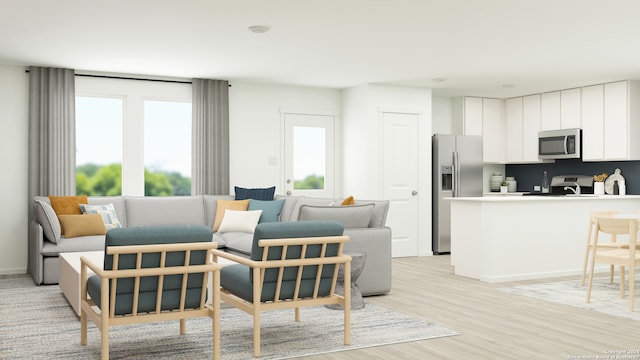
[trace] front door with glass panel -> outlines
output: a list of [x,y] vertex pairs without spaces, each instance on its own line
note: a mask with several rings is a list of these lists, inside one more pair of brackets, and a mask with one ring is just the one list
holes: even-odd
[[284,173],[285,182],[283,187],[286,195],[304,195],[318,197],[334,197],[334,128],[335,116],[331,115],[299,114],[284,113],[284,156],[285,160]]

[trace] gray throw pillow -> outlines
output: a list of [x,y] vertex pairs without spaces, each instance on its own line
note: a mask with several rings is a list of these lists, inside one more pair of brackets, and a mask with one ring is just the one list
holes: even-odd
[[36,219],[40,224],[42,226],[45,237],[51,242],[56,243],[60,240],[61,236],[61,226],[57,216],[53,208],[47,203],[43,201],[39,200],[35,200],[35,213]]
[[305,205],[301,206],[298,218],[298,221],[325,221],[332,220],[341,223],[346,228],[367,228],[371,219],[374,207],[373,203],[363,205],[335,206],[317,206]]

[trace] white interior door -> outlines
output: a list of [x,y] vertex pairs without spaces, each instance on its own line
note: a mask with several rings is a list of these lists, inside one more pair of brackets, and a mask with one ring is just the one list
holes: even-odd
[[392,229],[392,257],[418,256],[418,136],[418,128],[419,114],[411,113],[381,112],[383,135],[382,157],[383,191],[383,198],[391,201],[386,224]]
[[284,113],[284,176],[285,182],[283,186],[286,195],[304,195],[318,197],[335,197],[335,146],[334,141],[335,115]]

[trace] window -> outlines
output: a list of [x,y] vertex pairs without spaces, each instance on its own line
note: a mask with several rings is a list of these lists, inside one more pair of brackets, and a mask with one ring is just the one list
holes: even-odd
[[183,102],[155,101],[144,101],[144,155],[145,177],[145,196],[190,195],[191,191],[191,103]]
[[294,190],[324,189],[325,171],[326,167],[325,132],[325,128],[321,127],[314,127],[294,126],[293,131],[293,170]]
[[122,124],[123,102],[122,98],[105,98],[76,96],[76,193],[80,194],[116,196],[122,194]]
[[76,80],[76,177],[78,194],[99,195],[148,195],[152,196],[191,195],[191,84],[86,77],[78,76]]

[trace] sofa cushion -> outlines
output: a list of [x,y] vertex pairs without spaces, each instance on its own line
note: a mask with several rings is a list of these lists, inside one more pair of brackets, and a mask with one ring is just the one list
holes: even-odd
[[125,197],[127,220],[127,227],[152,226],[175,225],[205,225],[205,220],[203,200],[202,196],[193,196],[145,197],[130,197]]
[[229,232],[240,232],[253,233],[262,213],[262,210],[244,211],[239,211],[226,209],[221,223],[218,232],[222,233]]
[[98,205],[80,204],[80,207],[83,214],[97,214],[101,215],[104,225],[107,230],[114,228],[118,228],[123,227],[119,221],[113,204]]
[[79,204],[88,204],[88,199],[86,194],[81,196],[49,196],[52,208],[53,208],[57,215],[70,214],[74,214],[78,215],[82,214],[80,209]]
[[58,218],[54,210],[48,203],[43,200],[36,199],[34,207],[36,220],[39,222],[43,229],[43,233],[50,242],[56,243],[60,240],[61,236],[61,226]]
[[370,228],[385,227],[386,219],[389,207],[389,200],[356,200],[354,205],[360,205],[373,204],[374,208],[372,212],[372,216],[369,225]]
[[71,238],[92,235],[103,235],[107,232],[101,214],[87,214],[85,215],[58,215],[62,229],[63,229],[65,238]]
[[235,195],[235,199],[238,200],[253,199],[260,200],[264,200],[266,201],[274,199],[275,190],[275,186],[268,188],[244,188],[236,186],[234,188]]
[[[223,241],[225,245],[224,245],[227,251],[236,252],[247,256],[251,255],[251,248],[253,241],[253,233],[237,232],[228,232],[226,233],[216,233]],[[218,248],[222,247],[219,242]]]
[[123,228],[128,226],[126,222],[127,216],[125,206],[125,197],[121,196],[88,196],[88,205],[102,205],[113,204],[118,220]]
[[346,228],[367,228],[371,219],[374,206],[373,204],[367,204],[365,205],[335,206],[319,206],[303,205],[300,209],[298,221],[311,221],[330,220],[339,222]]
[[216,214],[217,200],[234,200],[234,195],[203,195],[205,210],[205,214],[206,220],[205,225],[211,228],[213,228],[214,223]]
[[341,205],[345,206],[348,205],[353,205],[355,204],[355,200],[353,196],[349,196],[342,201]]
[[335,201],[333,199],[325,198],[317,198],[302,196],[300,196],[297,201],[293,209],[291,214],[290,221],[298,221],[299,217],[300,208],[305,205],[318,206],[331,206],[335,205]]
[[284,199],[273,200],[269,201],[264,201],[260,200],[250,199],[249,204],[248,211],[257,210],[262,210],[261,216],[258,223],[275,222],[280,221],[280,216],[284,202]]
[[71,238],[62,237],[56,245],[50,242],[44,242],[41,254],[46,257],[54,256],[57,257],[59,253],[72,252],[104,251],[104,250],[105,235],[89,235],[91,236],[86,236]]
[[248,208],[249,200],[220,200],[220,199],[216,201],[216,211],[213,228],[213,232],[217,232],[224,217],[225,211],[226,209],[242,211],[246,211]]

